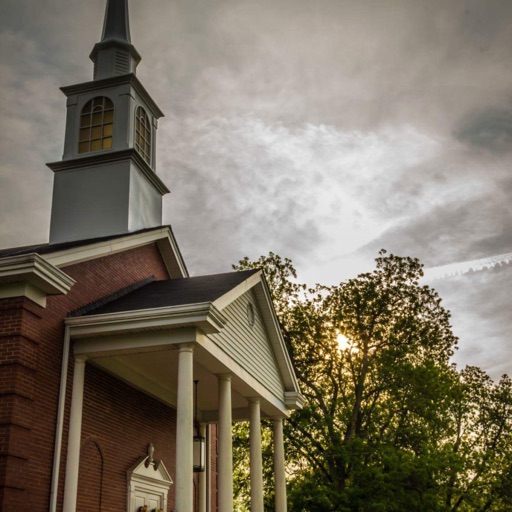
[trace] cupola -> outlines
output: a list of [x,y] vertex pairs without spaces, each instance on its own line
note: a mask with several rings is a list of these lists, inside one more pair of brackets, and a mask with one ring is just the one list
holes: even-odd
[[90,56],[94,63],[94,80],[60,88],[67,97],[67,113],[63,156],[61,161],[46,164],[55,172],[50,229],[50,243],[64,242],[119,234],[162,225],[162,196],[170,191],[156,174],[156,144],[157,120],[164,115],[136,76],[134,71],[142,58],[131,43],[127,0],[107,0],[103,30],[101,41],[96,44]]

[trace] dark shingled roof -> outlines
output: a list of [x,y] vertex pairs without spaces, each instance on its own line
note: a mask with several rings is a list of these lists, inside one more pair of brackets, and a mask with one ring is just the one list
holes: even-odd
[[11,256],[15,256],[34,253],[41,255],[68,249],[116,239],[147,232],[169,226],[160,226],[158,227],[147,228],[136,231],[102,237],[52,244],[47,243],[13,248],[0,249],[0,258]]
[[149,309],[206,302],[213,302],[260,270],[253,269],[244,271],[193,277],[156,281],[152,282],[95,309],[89,311],[84,315],[91,315],[115,313],[145,309]]

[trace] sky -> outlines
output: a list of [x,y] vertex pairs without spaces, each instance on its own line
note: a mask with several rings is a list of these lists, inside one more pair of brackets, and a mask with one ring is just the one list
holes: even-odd
[[[303,283],[336,284],[371,269],[381,247],[397,255],[418,257],[426,266],[426,283],[437,289],[451,313],[454,332],[460,339],[455,362],[480,366],[495,379],[512,370],[512,2],[501,0],[130,0],[131,41],[143,57],[136,74],[166,115],[159,121],[156,171],[173,192],[164,199],[164,223],[171,224],[192,275],[227,271],[242,257],[256,258],[271,251],[292,259]],[[0,122],[0,248],[47,242],[53,174],[44,163],[60,160],[63,148],[65,98],[58,87],[92,80],[92,64],[87,56],[101,36],[105,0],[2,0],[0,4]]]

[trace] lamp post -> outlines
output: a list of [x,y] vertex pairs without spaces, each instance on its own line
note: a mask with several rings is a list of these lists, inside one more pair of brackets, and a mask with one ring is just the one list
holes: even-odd
[[199,422],[197,416],[197,410],[198,406],[197,401],[198,384],[199,380],[194,380],[195,390],[195,406],[194,421],[196,430],[196,434],[193,438],[193,472],[205,472],[205,438],[201,435]]

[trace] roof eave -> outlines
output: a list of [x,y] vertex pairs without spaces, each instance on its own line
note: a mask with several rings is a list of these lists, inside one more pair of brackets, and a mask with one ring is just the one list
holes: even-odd
[[35,253],[25,255],[8,257],[0,259],[0,283],[27,282],[39,289],[47,295],[54,295],[67,294],[75,282],[72,278],[40,256]]
[[68,318],[64,322],[69,328],[72,338],[77,338],[104,336],[115,334],[153,330],[177,329],[183,327],[196,327],[206,334],[219,333],[226,323],[224,315],[210,302],[130,311]]
[[177,278],[188,277],[188,271],[180,251],[173,233],[169,226],[163,226],[139,233],[128,233],[122,237],[106,240],[64,249],[50,253],[44,253],[44,259],[56,266],[60,267],[78,263],[99,257],[107,256],[120,252],[152,243],[157,244],[171,278]]

